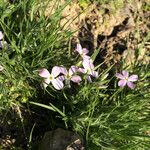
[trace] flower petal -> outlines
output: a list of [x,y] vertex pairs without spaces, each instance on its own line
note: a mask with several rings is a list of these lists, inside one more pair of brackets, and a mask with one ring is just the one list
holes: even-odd
[[78,71],[78,68],[75,66],[71,66],[69,70],[69,75],[71,76]]
[[91,84],[92,80],[90,76],[89,74],[87,77],[87,79]]
[[50,74],[48,70],[44,68],[42,69],[40,69],[39,72],[39,76],[43,77],[44,78],[49,78]]
[[83,48],[82,50],[84,54],[86,54],[90,51],[86,48]]
[[55,89],[59,90],[63,89],[64,85],[62,81],[61,81],[57,78],[52,80],[52,85],[53,85]]
[[125,70],[123,70],[122,73],[125,78],[128,78],[129,76],[129,72]]
[[58,79],[61,81],[64,81],[65,80],[65,76],[63,75],[59,76],[58,75]]
[[78,68],[78,72],[85,74],[86,72],[87,71],[83,68]]
[[117,72],[115,76],[120,79],[125,79],[125,78],[122,74],[118,73]]
[[94,65],[92,60],[90,59],[84,59],[82,63],[84,68],[87,69],[94,69]]
[[126,85],[127,81],[125,80],[121,80],[118,82],[118,86],[123,87]]
[[90,74],[91,75],[96,78],[98,77],[98,72],[96,71],[91,71]]
[[64,67],[59,67],[60,69],[60,73],[64,74],[65,75],[69,74],[68,73],[67,69]]
[[49,78],[45,78],[47,79],[44,79],[43,86],[45,88],[46,90],[46,88],[49,84],[50,83],[50,79]]
[[133,84],[133,83],[128,81],[127,84],[129,88],[134,89],[135,88],[135,84]]
[[56,66],[55,65],[52,69],[52,72],[51,72],[53,76],[53,77],[57,77],[61,72],[61,71],[60,67]]
[[83,54],[82,53],[83,49],[82,51],[82,46],[79,44],[77,44],[76,50],[79,54]]
[[131,75],[128,79],[128,80],[133,82],[138,80],[138,76],[136,75]]
[[82,79],[81,78],[81,77],[77,75],[73,75],[75,76],[72,76],[71,81],[75,82],[76,83],[80,83]]
[[89,56],[85,54],[86,55],[82,55],[82,58],[85,59],[89,60],[90,58],[90,56]]
[[3,34],[0,30],[0,40],[2,40],[4,35]]

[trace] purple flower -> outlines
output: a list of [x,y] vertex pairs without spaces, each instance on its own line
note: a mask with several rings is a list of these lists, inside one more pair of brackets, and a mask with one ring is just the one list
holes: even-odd
[[79,44],[77,44],[76,50],[84,60],[84,58],[89,59],[91,58],[87,55],[89,52],[89,50],[85,48],[81,48],[83,47]]
[[121,72],[123,73],[122,74],[118,73],[115,75],[115,76],[121,80],[118,82],[118,86],[122,87],[126,86],[126,83],[128,87],[132,89],[136,88],[135,87],[135,84],[132,83],[138,80],[138,76],[137,75],[133,75],[129,76],[129,72],[125,70]]
[[83,62],[82,63],[84,68],[79,68],[79,70],[78,68],[79,72],[84,73],[88,75],[87,78],[89,82],[92,82],[91,76],[97,78],[98,76],[98,72],[96,71],[94,71],[94,65],[92,60],[90,59],[83,59]]
[[55,66],[56,67],[53,67],[51,72],[50,74],[48,70],[44,68],[40,70],[39,71],[39,76],[43,77],[44,79],[43,85],[45,89],[47,87],[49,83],[53,83],[51,84],[53,85],[55,89],[59,90],[63,89],[64,85],[62,81],[57,77],[60,73],[60,71],[59,67]]
[[76,75],[73,74],[76,73],[78,69],[76,66],[71,66],[69,70],[67,72],[67,69],[63,67],[60,67],[60,72],[64,75],[60,76],[59,75],[59,79],[62,81],[66,80],[67,83],[70,87],[70,81],[72,81],[78,84],[80,84],[81,80],[82,80],[80,76]]

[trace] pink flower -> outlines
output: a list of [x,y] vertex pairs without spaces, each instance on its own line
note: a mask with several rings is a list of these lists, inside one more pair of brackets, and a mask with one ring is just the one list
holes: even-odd
[[88,56],[87,55],[89,51],[88,49],[84,48],[82,48],[80,44],[77,44],[76,50],[84,60],[84,58],[89,59],[91,58]]
[[49,83],[53,83],[51,84],[53,85],[55,89],[59,90],[63,89],[64,85],[62,81],[57,77],[60,73],[60,71],[59,67],[55,66],[56,67],[53,67],[51,72],[50,74],[48,70],[44,68],[40,70],[39,71],[39,76],[43,77],[44,79],[43,85],[45,89],[47,87]]
[[122,87],[126,86],[126,83],[128,87],[132,89],[136,88],[135,87],[135,84],[132,83],[138,80],[138,76],[136,75],[131,75],[130,77],[128,71],[124,70],[123,72],[122,70],[122,74],[119,73],[118,72],[115,76],[121,80],[118,82],[118,86]]
[[80,83],[82,79],[81,78],[80,76],[76,75],[73,74],[76,73],[78,69],[76,66],[71,66],[69,70],[67,72],[67,69],[63,67],[60,67],[60,71],[63,75],[58,78],[62,81],[66,80],[68,85],[70,86],[70,81],[72,81],[78,84]]
[[94,65],[92,60],[90,59],[83,59],[83,62],[82,63],[84,68],[79,68],[79,72],[80,72],[84,73],[88,75],[87,78],[89,82],[92,82],[91,77],[91,76],[97,78],[98,76],[98,72],[96,71],[94,71]]

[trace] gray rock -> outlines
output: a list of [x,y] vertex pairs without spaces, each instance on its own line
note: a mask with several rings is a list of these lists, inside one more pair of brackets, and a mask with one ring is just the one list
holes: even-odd
[[50,131],[45,133],[41,143],[40,146],[39,150],[69,150],[69,148],[73,150],[84,150],[83,146],[82,145],[82,141],[83,141],[79,135],[71,131],[66,130],[58,128],[59,129],[53,130],[55,131]]

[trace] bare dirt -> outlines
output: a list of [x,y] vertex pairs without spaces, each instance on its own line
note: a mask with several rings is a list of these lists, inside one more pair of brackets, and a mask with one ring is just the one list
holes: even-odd
[[[81,5],[78,1],[74,0],[70,5],[66,6],[61,15],[65,18],[61,22],[61,23],[65,30],[67,29],[72,31],[76,31],[72,39],[72,43],[81,42],[82,46],[87,48],[93,52],[95,48],[100,49],[100,55],[99,59],[103,59],[100,61],[106,61],[106,63],[114,62],[115,63],[119,61],[124,57],[128,65],[134,61],[135,61],[135,53],[138,52],[138,60],[144,63],[149,63],[150,59],[149,55],[150,53],[150,41],[148,40],[150,37],[149,33],[150,25],[150,0],[132,0],[128,1],[124,0],[121,0],[116,3],[113,1],[107,4],[100,4],[96,2],[94,3],[88,4],[84,7],[81,7]],[[45,15],[49,17],[53,12],[51,10],[52,4],[50,4],[46,11]],[[60,5],[63,5],[66,1],[62,0],[61,1]]]

